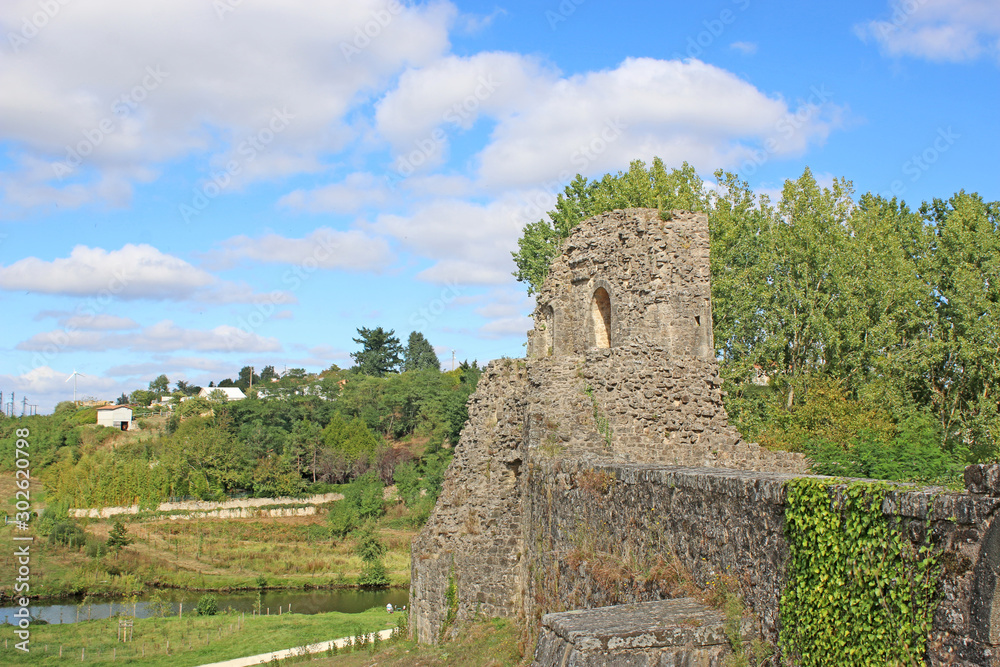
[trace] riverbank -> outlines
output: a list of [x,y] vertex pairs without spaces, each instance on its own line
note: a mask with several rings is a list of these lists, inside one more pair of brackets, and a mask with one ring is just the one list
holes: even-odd
[[115,664],[132,661],[151,667],[189,667],[328,641],[332,638],[369,633],[395,627],[403,615],[388,615],[384,609],[374,609],[358,614],[329,613],[313,615],[287,614],[280,616],[252,616],[248,614],[221,614],[213,616],[196,616],[188,613],[183,617],[136,619],[132,628],[132,640],[127,642],[119,641],[119,617],[62,625],[34,625],[30,627],[29,653],[15,649],[12,641],[4,647],[0,662],[6,665],[34,665],[41,666],[63,664],[68,660],[82,661],[89,665]]
[[[163,519],[126,524],[130,544],[116,553],[106,548],[113,520],[83,519],[77,521],[87,541],[81,545],[66,545],[39,538],[32,544],[30,598],[37,599],[78,595],[122,597],[159,589],[181,589],[197,591],[299,590],[355,587],[365,564],[356,552],[358,537],[332,538],[325,515],[287,517],[173,520]],[[409,544],[418,529],[402,504],[392,507],[373,527],[387,550],[384,560],[389,587],[408,588],[410,572]],[[16,572],[13,549],[0,553],[0,572]],[[11,599],[15,591],[13,578],[3,576],[0,580],[0,598]],[[0,527],[0,537],[11,538],[14,525]]]

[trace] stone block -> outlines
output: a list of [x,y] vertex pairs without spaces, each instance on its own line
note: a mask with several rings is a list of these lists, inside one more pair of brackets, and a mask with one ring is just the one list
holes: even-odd
[[656,666],[719,667],[731,652],[725,633],[725,619],[721,613],[689,598],[683,598],[547,614],[542,618],[542,628],[532,667],[596,667]]

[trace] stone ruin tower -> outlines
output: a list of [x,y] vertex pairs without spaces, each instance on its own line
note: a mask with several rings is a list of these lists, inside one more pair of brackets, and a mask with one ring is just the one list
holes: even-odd
[[[451,624],[476,616],[538,616],[539,598],[539,565],[546,557],[539,524],[539,498],[549,493],[542,479],[557,479],[568,468],[582,469],[604,462],[657,464],[798,472],[805,469],[802,458],[765,451],[746,441],[728,424],[713,347],[708,222],[705,214],[676,211],[664,216],[649,208],[607,212],[581,223],[570,235],[539,293],[526,358],[491,361],[469,403],[469,416],[434,512],[412,546],[410,621],[419,641],[436,642]],[[595,589],[556,605],[566,608],[623,602]]]

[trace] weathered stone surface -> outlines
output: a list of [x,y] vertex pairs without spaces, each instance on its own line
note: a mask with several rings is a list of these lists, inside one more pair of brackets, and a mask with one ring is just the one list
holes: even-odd
[[534,657],[533,667],[596,667],[608,665],[683,665],[712,667],[723,664],[723,658],[731,652],[725,633],[725,620],[722,614],[692,599],[680,599],[546,614],[542,620],[542,629]]
[[966,467],[964,474],[964,482],[968,492],[974,494],[984,494],[997,497],[1000,497],[1000,464],[974,464]]
[[[746,441],[728,424],[716,362],[711,353],[707,221],[702,215],[675,213],[671,221],[661,221],[654,210],[613,211],[581,224],[571,236],[540,293],[527,360],[502,360],[489,364],[469,405],[470,419],[463,432],[436,508],[412,548],[411,625],[420,641],[438,641],[450,610],[459,623],[477,615],[522,617],[535,624],[548,612],[661,600],[671,596],[671,566],[683,567],[701,587],[731,576],[755,621],[755,633],[775,642],[780,628],[779,602],[786,579],[787,544],[784,533],[785,482],[806,472],[802,456],[768,451]],[[1000,599],[994,604],[1000,570],[1000,523],[993,520],[1000,498],[992,469],[970,472],[976,496],[902,484],[886,496],[882,509],[916,543],[929,534],[939,551],[943,568],[928,655],[929,664],[988,665],[1000,640]],[[621,648],[603,664],[703,664],[695,662],[628,662],[632,648]],[[551,652],[563,640],[549,629]]]

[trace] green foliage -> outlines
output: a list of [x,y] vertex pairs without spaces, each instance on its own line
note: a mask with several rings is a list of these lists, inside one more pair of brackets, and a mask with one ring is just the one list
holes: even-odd
[[789,545],[788,578],[780,604],[782,628],[780,642],[787,658],[800,665],[859,664],[919,664],[923,659],[935,605],[940,566],[929,539],[915,545],[905,538],[901,527],[883,514],[881,507],[889,487],[883,484],[860,482],[837,486],[833,481],[801,478],[787,484],[786,533]]
[[159,618],[164,618],[171,615],[173,611],[171,603],[163,597],[161,592],[157,589],[148,601],[148,609],[152,617]]
[[403,354],[403,371],[410,371],[425,370],[440,371],[440,362],[432,346],[422,333],[414,331],[410,334],[407,345]]
[[323,432],[323,440],[326,448],[342,456],[349,464],[359,460],[371,461],[374,457],[382,444],[377,437],[360,418],[346,419],[339,413],[335,413]]
[[368,472],[346,486],[343,492],[345,497],[343,502],[354,509],[362,520],[374,520],[380,518],[384,513],[384,503],[383,499],[384,485],[378,475],[373,472]]
[[196,616],[215,616],[218,612],[218,604],[217,597],[213,594],[206,594],[199,599],[195,609]]
[[78,549],[86,543],[86,536],[83,530],[75,523],[71,521],[63,521],[55,525],[49,534],[49,541],[53,544],[59,544]]
[[133,540],[128,534],[128,528],[122,521],[115,520],[107,541],[107,548],[116,553],[133,542]]
[[373,562],[381,559],[385,554],[387,549],[371,526],[370,526],[360,534],[356,548],[357,555],[366,563]]
[[388,586],[389,580],[383,560],[387,548],[379,539],[373,528],[370,526],[365,530],[361,532],[356,548],[356,552],[365,564],[358,579],[358,585],[365,588],[374,588]]
[[169,387],[169,381],[166,375],[162,374],[149,383],[148,390],[160,396],[168,393]]
[[[627,206],[705,210],[709,216],[714,341],[728,392],[727,409],[746,436],[791,449],[821,449],[820,440],[859,450],[852,458],[897,459],[910,449],[895,440],[911,415],[931,415],[940,428],[936,450],[926,438],[917,445],[919,457],[941,460],[935,470],[949,469],[951,462],[1000,460],[1000,407],[993,390],[1000,382],[1000,325],[1000,204],[960,191],[948,200],[935,199],[913,211],[903,202],[867,193],[855,199],[851,182],[841,178],[822,188],[808,168],[796,179],[786,181],[777,202],[758,195],[735,174],[717,171],[717,184],[709,194],[688,165],[668,173],[659,159],[649,168],[637,161],[628,170],[591,182],[579,175],[569,184],[546,219],[526,225],[515,253],[516,277],[527,284],[529,294],[537,292],[562,241],[581,220],[604,211]],[[840,421],[840,433],[806,427],[783,435],[783,430],[826,381],[836,383],[859,419]],[[880,411],[877,427],[861,434],[865,412]],[[904,474],[896,466],[873,463],[867,467],[887,476]],[[765,377],[766,392],[747,386]]]
[[660,158],[655,158],[649,168],[640,160],[633,161],[627,172],[619,172],[616,176],[606,175],[599,181],[590,181],[578,174],[557,198],[555,210],[547,212],[548,218],[526,225],[518,242],[518,251],[512,253],[517,269],[513,274],[517,280],[527,283],[529,294],[537,292],[543,283],[552,259],[558,255],[562,242],[581,221],[599,213],[619,208],[638,207],[657,208],[664,212],[671,209],[704,210],[707,203],[702,182],[693,168],[686,161],[680,169],[673,169],[668,173]]
[[259,458],[252,474],[251,484],[254,496],[268,498],[289,496],[293,497],[302,495],[305,487],[305,482],[293,465],[290,457],[269,452],[265,457]]
[[350,355],[355,362],[355,370],[360,374],[378,377],[397,372],[402,362],[401,356],[403,349],[398,338],[394,336],[394,330],[385,331],[382,327],[371,329],[363,327],[357,329],[360,338],[353,338],[354,342],[363,345],[361,350]]
[[360,520],[357,510],[345,501],[340,501],[335,504],[328,513],[327,518],[331,534],[335,538],[342,539],[357,529],[360,524]]
[[446,615],[441,627],[440,634],[440,639],[444,639],[448,631],[454,624],[457,618],[459,603],[457,580],[454,567],[454,563],[452,563],[449,572],[448,582],[445,593]]

